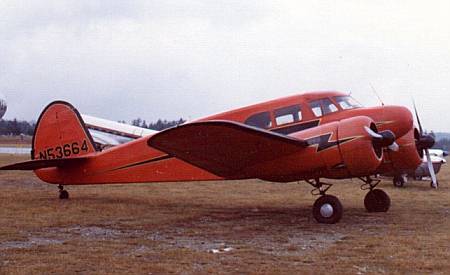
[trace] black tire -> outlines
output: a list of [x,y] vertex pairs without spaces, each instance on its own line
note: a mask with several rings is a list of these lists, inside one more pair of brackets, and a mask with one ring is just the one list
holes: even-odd
[[[318,223],[330,224],[334,224],[338,222],[342,218],[343,214],[343,207],[341,203],[337,197],[330,195],[323,195],[314,202],[313,209],[313,215]],[[332,213],[330,216],[322,214],[322,207],[331,207]]]
[[[434,188],[433,185],[433,181],[430,182],[430,187],[433,188]],[[436,185],[436,187],[439,187],[439,183],[437,180]]]
[[65,190],[61,190],[59,196],[59,198],[64,200],[65,199],[69,199],[69,193]]
[[365,207],[368,212],[386,212],[389,210],[391,202],[390,198],[387,193],[380,189],[376,189],[369,191],[365,197],[364,202]]
[[404,186],[405,182],[404,178],[401,176],[395,176],[393,179],[393,184],[395,187],[399,187],[400,188]]

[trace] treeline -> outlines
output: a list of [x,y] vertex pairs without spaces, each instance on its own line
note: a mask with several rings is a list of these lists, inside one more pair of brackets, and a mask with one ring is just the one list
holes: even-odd
[[33,135],[36,124],[35,122],[20,121],[16,119],[12,119],[14,120],[0,120],[0,135],[15,135],[15,136],[23,134],[24,135]]
[[[11,120],[0,120],[0,135],[33,135],[36,124],[34,121],[30,122],[24,121],[20,121],[16,119]],[[139,127],[146,128],[159,131],[181,124],[185,122],[185,120],[181,118],[179,120],[175,120],[171,121],[159,119],[155,122],[148,123],[140,118],[132,120],[131,124]],[[122,123],[127,123],[124,121],[118,121]]]
[[148,123],[140,118],[139,118],[132,120],[132,125],[135,126],[149,129],[159,131],[176,126],[184,123],[187,120],[182,119],[170,121],[158,119],[157,122],[152,122]]
[[444,149],[442,150],[449,151],[450,149],[450,139],[444,138],[442,139],[441,139],[437,141],[436,142],[433,148],[440,149]]

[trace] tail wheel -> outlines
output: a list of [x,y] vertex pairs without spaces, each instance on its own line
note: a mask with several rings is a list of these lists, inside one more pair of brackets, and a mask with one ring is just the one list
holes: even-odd
[[370,191],[369,191],[365,197],[364,202],[365,207],[368,212],[386,212],[389,210],[391,202],[390,198],[387,193],[380,189],[374,189]]
[[317,222],[327,224],[333,224],[338,222],[342,217],[343,213],[343,209],[342,205],[337,197],[330,195],[323,195],[314,202],[313,209],[313,215]]
[[60,199],[69,199],[69,195],[68,191],[64,190],[61,190],[59,196]]

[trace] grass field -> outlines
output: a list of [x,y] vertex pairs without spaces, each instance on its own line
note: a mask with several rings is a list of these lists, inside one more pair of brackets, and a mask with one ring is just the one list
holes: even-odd
[[31,147],[32,137],[30,136],[0,136],[0,147]]
[[[340,197],[345,209],[343,220],[337,225],[318,225],[312,218],[311,207],[315,199],[310,193],[311,187],[306,184],[274,184],[255,180],[235,182],[204,182],[90,186],[68,186],[71,197],[68,201],[59,201],[57,187],[40,182],[31,172],[0,172],[0,274],[66,273],[73,274],[119,274],[128,273],[159,274],[175,273],[194,274],[215,273],[261,274],[330,273],[353,274],[379,273],[422,274],[450,274],[450,168],[444,167],[440,174],[440,190],[431,190],[428,182],[413,182],[401,189],[394,188],[388,180],[380,186],[391,195],[392,205],[388,213],[369,214],[364,210],[363,199],[366,192],[359,189],[360,184],[357,180],[338,181],[328,193]],[[1,155],[0,165],[20,160],[19,157]]]

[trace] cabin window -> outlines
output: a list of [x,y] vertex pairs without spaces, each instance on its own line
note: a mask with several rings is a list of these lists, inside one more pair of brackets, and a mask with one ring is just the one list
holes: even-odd
[[334,103],[329,99],[323,99],[322,102],[323,113],[325,114],[332,113],[338,111],[338,109]]
[[302,115],[300,105],[294,105],[292,106],[286,107],[275,110],[275,120],[277,125],[282,125],[296,122],[302,120]]
[[355,99],[350,96],[340,96],[334,98],[343,110],[358,108],[362,107]]
[[264,112],[256,114],[255,114],[249,117],[245,122],[245,124],[256,127],[261,128],[267,129],[271,127],[272,127],[272,123],[271,119],[270,114],[269,112]]
[[319,117],[323,115],[322,112],[320,101],[312,101],[314,102],[310,102],[310,106],[313,112],[316,117]]
[[326,98],[327,99],[323,99],[312,101],[309,104],[315,116],[318,117],[331,113],[336,112],[339,110],[336,106],[330,99]]

